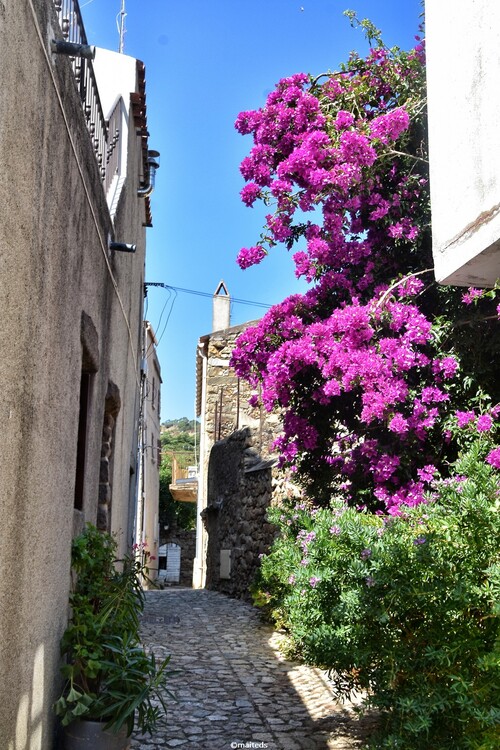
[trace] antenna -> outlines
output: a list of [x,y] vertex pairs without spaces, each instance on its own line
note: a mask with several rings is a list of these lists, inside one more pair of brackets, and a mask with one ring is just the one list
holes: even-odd
[[125,25],[125,19],[126,15],[125,6],[125,0],[121,0],[121,8],[119,13],[117,17],[117,24],[119,35],[119,45],[118,52],[123,54],[124,50],[124,37],[126,32]]

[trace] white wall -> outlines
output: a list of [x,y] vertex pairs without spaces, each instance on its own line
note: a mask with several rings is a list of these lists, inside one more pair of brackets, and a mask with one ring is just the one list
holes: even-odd
[[500,4],[497,0],[426,0],[426,19],[431,196],[433,247],[436,279],[441,282],[460,285],[486,286],[494,284],[500,273]]

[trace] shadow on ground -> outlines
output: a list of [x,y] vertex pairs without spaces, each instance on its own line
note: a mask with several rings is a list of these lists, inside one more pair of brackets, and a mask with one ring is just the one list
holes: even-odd
[[173,588],[148,593],[142,628],[145,643],[160,657],[171,654],[171,665],[176,671],[169,684],[176,695],[176,702],[171,702],[166,724],[153,737],[134,736],[132,750],[179,748],[183,750],[232,750],[236,748],[264,748],[268,750],[344,750],[363,747],[363,741],[374,728],[374,717],[358,719],[352,711],[336,702],[321,672],[283,659],[277,651],[276,636],[270,626],[262,623],[258,612],[249,604],[212,591]]

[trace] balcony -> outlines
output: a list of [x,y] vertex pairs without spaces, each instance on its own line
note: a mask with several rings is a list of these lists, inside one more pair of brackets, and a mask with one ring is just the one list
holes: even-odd
[[196,466],[182,466],[182,458],[174,455],[172,458],[172,481],[169,487],[170,492],[174,500],[181,502],[189,502],[196,503],[198,494],[198,475]]
[[[92,61],[81,57],[69,57],[76,84],[82,102],[88,131],[91,138],[103,183],[106,179],[107,168],[119,139],[119,133],[114,132],[110,139],[108,129],[108,123],[105,119],[100,99]],[[86,45],[88,44],[78,0],[54,0],[54,6],[58,16],[59,24],[64,41]]]
[[[145,67],[142,62],[119,53],[98,49],[94,61],[81,57],[69,57],[77,91],[81,100],[87,128],[97,162],[111,217],[114,218],[127,172],[128,117],[131,108],[131,122],[141,140],[143,180],[147,182],[149,174],[148,157],[148,136],[146,112],[145,77]],[[88,43],[78,0],[53,0],[59,23],[61,36],[64,41],[84,45]],[[145,226],[152,226],[150,199],[145,197]]]

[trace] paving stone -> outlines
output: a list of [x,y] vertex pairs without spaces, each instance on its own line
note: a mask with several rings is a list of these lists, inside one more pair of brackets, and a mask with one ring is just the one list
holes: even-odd
[[178,671],[170,679],[169,687],[176,695],[177,701],[166,698],[168,708],[166,728],[161,726],[152,738],[134,734],[130,750],[230,750],[232,743],[265,743],[268,750],[352,750],[363,747],[363,727],[374,728],[373,717],[360,720],[346,706],[336,703],[324,674],[318,670],[287,661],[278,652],[279,636],[266,624],[262,623],[259,613],[251,605],[213,592],[172,587],[161,591],[147,592],[143,628],[143,640],[148,648],[158,654],[171,654],[171,668]]

